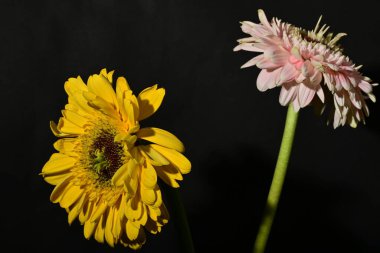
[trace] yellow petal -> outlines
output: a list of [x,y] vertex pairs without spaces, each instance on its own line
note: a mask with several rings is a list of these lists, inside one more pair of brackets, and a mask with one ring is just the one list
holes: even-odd
[[70,185],[72,186],[68,187],[63,196],[60,202],[60,206],[63,208],[68,208],[76,201],[81,197],[83,193],[83,189],[82,189],[78,186],[74,185]]
[[114,72],[113,70],[107,73],[107,72],[106,68],[103,68],[100,72],[100,74],[107,78],[110,83],[112,83],[112,77]]
[[62,113],[65,118],[72,123],[82,128],[90,123],[88,119],[84,117],[73,111],[69,110],[62,110]]
[[83,81],[79,75],[77,78],[70,78],[65,82],[64,87],[65,90],[69,96],[71,96],[76,92],[87,91],[88,89],[86,85]]
[[94,211],[92,215],[90,220],[94,222],[95,221],[99,219],[99,217],[101,217],[107,208],[108,207],[106,203],[102,201],[101,200],[99,204],[98,202],[98,204],[94,209]]
[[150,127],[152,128],[143,128],[139,130],[136,134],[138,138],[146,140],[157,144],[168,148],[174,149],[180,152],[184,152],[184,146],[182,142],[175,136],[169,132],[162,129],[156,128]]
[[71,183],[72,177],[68,177],[67,179],[63,181],[58,185],[55,187],[50,196],[50,198],[51,202],[56,203],[60,201],[66,189]]
[[94,202],[87,200],[86,200],[84,204],[81,213],[80,211],[79,219],[82,225],[84,223],[91,217],[94,207]]
[[93,93],[99,97],[100,97],[109,103],[114,109],[118,110],[118,105],[116,95],[112,87],[111,83],[105,76],[101,75],[93,75],[89,77],[88,82],[88,90]]
[[133,221],[136,220],[140,219],[141,216],[143,211],[142,204],[138,197],[136,197],[129,199],[127,202],[125,210],[125,215],[128,219]]
[[92,117],[95,111],[94,108],[93,108],[88,105],[88,101],[84,98],[83,93],[84,92],[78,92],[74,95],[76,96],[71,96],[68,98],[69,104],[74,106],[78,111],[78,113],[82,115],[86,115],[88,117]]
[[155,170],[151,164],[150,163],[146,163],[146,166],[143,167],[141,177],[143,185],[149,189],[151,189],[155,188],[157,181],[157,175]]
[[124,164],[123,164],[116,172],[113,176],[111,180],[111,183],[116,186],[121,186],[123,185],[126,178],[128,174],[127,175],[128,170],[128,166],[129,162]]
[[147,206],[149,211],[149,217],[156,222],[158,222],[158,219],[161,215],[161,209],[157,207],[153,206]]
[[132,93],[126,79],[124,77],[120,77],[117,79],[116,86],[116,95],[119,106],[119,110],[124,121],[125,120],[127,119],[127,115],[125,111],[124,104],[124,97],[125,99],[124,93],[128,92]]
[[175,188],[178,188],[179,186],[179,185],[176,180],[183,180],[182,174],[175,168],[173,166],[169,165],[170,166],[165,166],[155,167],[157,174],[165,183]]
[[142,201],[146,204],[149,205],[154,205],[157,199],[157,197],[155,191],[152,189],[145,188],[144,186],[141,186],[140,190],[141,196]]
[[157,89],[157,85],[153,86],[145,89],[139,94],[137,99],[138,101],[140,111],[138,121],[142,120],[150,116],[156,111],[157,111],[161,104],[166,91],[162,88]]
[[160,153],[171,162],[172,165],[179,170],[182,174],[186,174],[190,172],[191,170],[191,164],[189,160],[183,155],[175,150],[166,148],[158,145],[152,144],[150,146]]
[[69,176],[72,174],[70,173],[66,173],[62,174],[57,174],[47,175],[43,175],[44,180],[48,183],[52,185],[57,185],[59,184]]
[[118,240],[121,236],[121,220],[119,218],[119,210],[115,210],[114,216],[113,219],[114,219],[113,222],[112,232],[115,238],[115,241],[119,241]]
[[57,125],[52,121],[50,121],[50,126],[51,130],[56,137],[71,137],[76,135],[73,134],[63,133],[59,130]]
[[68,218],[68,222],[70,226],[72,223],[79,214],[79,212],[77,212],[77,208],[74,207],[73,209],[69,211]]
[[149,219],[145,226],[145,229],[151,233],[152,234],[157,234],[159,232],[158,229],[157,223],[152,219]]
[[134,127],[136,124],[136,122],[134,108],[131,101],[126,98],[125,98],[123,103],[124,105],[124,109],[126,113],[126,118],[128,121],[130,125],[130,127]]
[[116,134],[114,138],[114,142],[128,142],[132,140],[131,138],[133,137],[128,133],[124,132],[119,132],[121,133]]
[[107,243],[112,247],[114,247],[115,240],[114,239],[114,235],[112,234],[112,230],[114,223],[114,208],[110,208],[109,211],[106,222],[105,231],[105,238]]
[[128,170],[127,174],[128,174],[125,180],[125,185],[124,185],[126,192],[128,195],[129,196],[133,196],[136,194],[137,188],[139,184],[139,179],[137,178],[138,170],[137,163],[134,159],[130,159],[128,163]]
[[135,226],[129,219],[126,224],[126,231],[127,235],[130,240],[134,240],[137,239],[139,232],[140,228]]
[[68,100],[70,105],[73,105],[78,111],[81,115],[85,115],[88,117],[92,117],[95,111],[90,105],[89,107],[88,101],[84,98],[83,93],[83,92],[87,92],[87,90],[85,91],[77,92],[73,95],[75,96],[69,96]]
[[117,79],[116,86],[116,94],[118,98],[122,99],[125,91],[129,91],[131,90],[129,85],[127,81],[124,77],[120,77]]
[[123,219],[125,215],[125,211],[127,203],[127,201],[126,194],[122,194],[122,196],[120,204],[118,219],[121,220]]
[[159,207],[161,206],[163,202],[162,201],[162,194],[160,189],[157,184],[155,189],[154,189],[156,197],[156,200],[154,204],[155,207]]
[[137,173],[137,168],[135,168],[139,165],[138,162],[134,159],[133,158],[128,161],[127,172],[127,174],[133,178],[135,178]]
[[61,174],[69,171],[75,164],[77,160],[76,159],[60,153],[54,153],[49,160],[44,166],[42,170],[43,175]]
[[[128,245],[132,250],[137,250],[141,249],[142,246],[145,242],[145,235],[144,230],[140,229],[139,232],[139,237],[143,238],[141,242],[139,241],[141,240],[137,239],[138,240],[137,242],[133,242]],[[141,233],[144,236],[140,236]]]
[[[88,119],[92,119],[96,116],[96,112],[95,109],[90,106],[89,107],[88,101],[84,98],[83,93],[83,92],[76,94],[76,96],[74,97],[69,97],[69,103],[65,105],[65,109],[68,110],[72,111],[78,114],[83,117],[87,118]],[[75,102],[71,101],[74,100],[75,100]]]
[[94,94],[90,92],[84,92],[83,95],[88,102],[89,105],[95,109],[98,110],[104,114],[113,118],[118,119],[119,119],[119,116],[116,109],[108,102],[101,97]]
[[105,219],[103,214],[102,216],[101,216],[96,229],[95,232],[94,237],[96,241],[100,243],[104,243],[105,227]]
[[62,153],[69,155],[76,155],[76,152],[74,152],[74,149],[77,144],[78,143],[76,139],[72,138],[64,138],[57,140],[53,145],[56,150]]
[[148,213],[146,205],[142,205],[143,209],[142,211],[142,215],[138,221],[139,224],[143,226],[145,225],[148,219]]
[[125,97],[132,105],[133,106],[134,118],[136,121],[139,117],[139,104],[137,99],[135,95],[132,94],[132,92],[126,92],[125,95]]
[[150,161],[153,165],[158,166],[168,165],[170,162],[163,156],[158,152],[152,148],[151,149],[150,145],[142,145],[138,147],[148,156],[148,157]]
[[88,91],[88,89],[81,78],[79,76],[76,78],[69,78],[65,83],[64,87],[66,92],[69,96],[69,104],[70,104],[83,111],[84,112],[91,114],[94,110],[92,108],[88,106],[87,102],[84,98],[82,94],[84,91]]
[[94,222],[88,221],[84,223],[84,236],[86,239],[90,239],[90,238],[93,234],[95,230],[95,229],[97,226],[97,222]]
[[86,194],[82,194],[81,198],[74,204],[74,206],[69,213],[68,218],[68,222],[71,226],[72,223],[75,219],[80,213],[84,204],[86,196]]
[[60,132],[68,134],[79,135],[84,133],[84,129],[83,128],[78,126],[73,123],[62,117],[59,120],[57,127],[57,128]]

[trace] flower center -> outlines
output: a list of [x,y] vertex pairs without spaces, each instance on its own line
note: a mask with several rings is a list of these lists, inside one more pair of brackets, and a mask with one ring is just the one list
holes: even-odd
[[104,148],[102,151],[98,150],[95,150],[95,156],[96,156],[94,160],[93,169],[97,172],[95,173],[100,174],[103,169],[105,169],[109,168],[109,163],[105,156]]
[[106,182],[110,181],[115,173],[123,164],[123,148],[121,144],[114,142],[115,133],[109,130],[105,130],[103,129],[98,132],[96,137],[93,141],[88,150],[89,162],[89,169],[93,171],[98,177],[98,180],[102,182]]
[[294,27],[293,35],[294,34],[298,35],[302,40],[303,40],[313,44],[321,43],[322,44],[334,51],[343,51],[343,49],[339,43],[338,45],[338,41],[343,37],[347,35],[344,33],[339,33],[334,36],[334,34],[330,32],[331,33],[327,33],[327,32],[329,28],[328,26],[324,25],[320,28],[320,24],[322,17],[321,15],[314,29],[310,31],[308,31],[302,28],[296,27]]

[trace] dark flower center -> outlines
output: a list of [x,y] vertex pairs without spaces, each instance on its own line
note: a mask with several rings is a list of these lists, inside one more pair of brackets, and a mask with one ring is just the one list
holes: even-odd
[[122,157],[123,155],[123,149],[122,145],[114,142],[115,133],[110,132],[105,130],[101,130],[98,134],[98,136],[93,142],[90,148],[90,166],[93,171],[99,176],[99,180],[105,182],[111,180],[116,171],[123,165]]

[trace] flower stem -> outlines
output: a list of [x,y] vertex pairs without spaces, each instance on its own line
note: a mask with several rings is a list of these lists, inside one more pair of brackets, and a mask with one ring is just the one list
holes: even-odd
[[284,131],[280,149],[276,165],[275,170],[270,189],[268,196],[264,214],[262,220],[256,240],[254,246],[253,253],[262,253],[265,251],[266,245],[271,228],[276,212],[279,200],[281,193],[284,180],[289,160],[291,153],[294,136],[297,123],[298,113],[294,111],[292,104],[290,104],[288,109]]
[[179,189],[168,189],[166,192],[171,205],[172,206],[171,215],[178,230],[181,243],[181,252],[186,253],[195,253],[191,234],[189,226],[186,215],[186,212],[181,200]]

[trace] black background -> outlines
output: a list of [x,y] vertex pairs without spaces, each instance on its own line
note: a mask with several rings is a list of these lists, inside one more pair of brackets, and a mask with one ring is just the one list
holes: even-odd
[[[0,169],[1,215],[1,246],[12,251],[65,252],[75,251],[96,252],[133,252],[120,246],[115,249],[84,239],[82,229],[78,222],[69,227],[65,210],[49,202],[49,196],[53,187],[44,182],[38,174],[52,152],[55,138],[49,130],[49,119],[57,121],[67,98],[62,85],[70,77],[81,75],[84,80],[104,67],[116,70],[115,77],[122,75],[126,77],[135,93],[156,83],[166,88],[166,96],[159,112],[141,125],[159,127],[175,133],[186,145],[186,155],[192,162],[193,170],[181,184],[181,194],[186,207],[197,252],[250,252],[262,213],[281,139],[286,110],[278,104],[279,88],[262,94],[256,88],[256,79],[259,72],[256,68],[240,70],[240,66],[252,57],[253,53],[232,51],[237,39],[246,36],[241,32],[238,21],[245,20],[258,22],[257,9],[263,8],[269,18],[276,16],[290,23],[312,29],[321,13],[334,32],[345,32],[350,35],[342,41],[346,54],[363,67],[362,71],[376,81],[380,81],[380,60],[379,10],[377,1],[364,0],[360,1],[201,1],[169,0],[99,1],[4,1],[0,2],[0,60],[2,157]],[[369,104],[371,114],[366,126],[361,125],[356,129],[345,127],[335,130],[309,108],[301,111],[292,157],[277,215],[266,252],[380,252],[380,154],[380,104]],[[180,252],[177,232],[173,223],[168,223],[159,236],[149,236],[146,244],[140,252]]]

